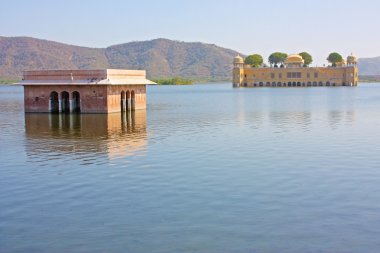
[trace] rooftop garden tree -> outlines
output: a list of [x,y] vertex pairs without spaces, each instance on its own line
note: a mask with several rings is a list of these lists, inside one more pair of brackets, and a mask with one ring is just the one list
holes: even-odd
[[302,52],[298,54],[303,58],[304,62],[304,66],[308,66],[312,63],[313,59],[311,55],[309,53],[305,52]]
[[269,56],[268,60],[271,65],[275,65],[275,66],[280,63],[284,63],[287,57],[287,55],[288,54],[279,52],[275,52],[273,53]]
[[263,63],[263,57],[261,55],[257,54],[252,54],[254,55],[250,55],[245,58],[244,62],[245,64],[249,64],[253,67],[258,67],[262,65]]
[[342,61],[343,61],[343,57],[338,53],[334,52],[332,54],[331,52],[327,58],[327,61],[331,63],[333,65],[331,66],[336,66],[336,63],[338,63]]

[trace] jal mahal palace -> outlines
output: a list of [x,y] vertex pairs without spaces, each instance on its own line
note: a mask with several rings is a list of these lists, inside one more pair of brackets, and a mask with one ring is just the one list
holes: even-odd
[[337,66],[319,67],[310,67],[304,66],[304,60],[299,54],[294,54],[288,56],[282,67],[253,67],[250,65],[244,63],[244,59],[239,55],[234,58],[233,63],[233,87],[305,87],[328,86],[358,86],[358,75],[357,58],[352,55],[348,56],[346,61],[343,60],[335,65]]

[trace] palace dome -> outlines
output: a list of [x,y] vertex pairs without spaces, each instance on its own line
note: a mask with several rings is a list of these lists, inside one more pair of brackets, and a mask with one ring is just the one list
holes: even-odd
[[294,55],[289,55],[286,60],[285,63],[288,64],[303,64],[304,62],[303,58],[300,55],[296,54],[292,54]]
[[238,64],[243,64],[244,62],[243,58],[239,55],[235,56],[237,57],[234,57],[233,63]]
[[357,63],[357,58],[355,56],[351,55],[347,57],[347,63]]

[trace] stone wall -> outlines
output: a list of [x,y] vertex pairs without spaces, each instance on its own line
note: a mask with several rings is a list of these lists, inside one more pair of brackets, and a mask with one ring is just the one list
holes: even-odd
[[[74,103],[75,98],[73,95],[74,92],[78,92],[80,97],[80,101],[79,105],[81,113],[105,113],[120,112],[123,108],[131,110],[146,109],[146,85],[24,85],[24,94],[25,112],[56,112],[52,105],[52,92],[56,92],[58,95],[58,111],[61,112],[65,110],[63,105],[65,104],[63,92],[67,92],[69,94],[68,98],[69,112],[73,111],[75,106]],[[122,100],[123,96],[124,93],[124,101]],[[130,96],[127,98],[127,93]]]

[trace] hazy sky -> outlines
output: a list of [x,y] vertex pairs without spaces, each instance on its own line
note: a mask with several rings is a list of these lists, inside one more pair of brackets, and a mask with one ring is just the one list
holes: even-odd
[[310,52],[314,57],[316,63],[323,64],[329,52],[336,51],[345,56],[352,52],[359,57],[369,57],[380,56],[380,0],[263,0],[259,1],[249,0],[136,0],[109,0],[105,1],[91,0],[56,0],[17,0],[7,1],[3,0],[1,4],[0,27],[0,36],[29,36],[89,47],[101,47],[133,41],[165,38],[183,41],[197,41],[214,44],[236,50],[244,54],[259,53],[266,59],[271,52],[282,51],[287,53]]

